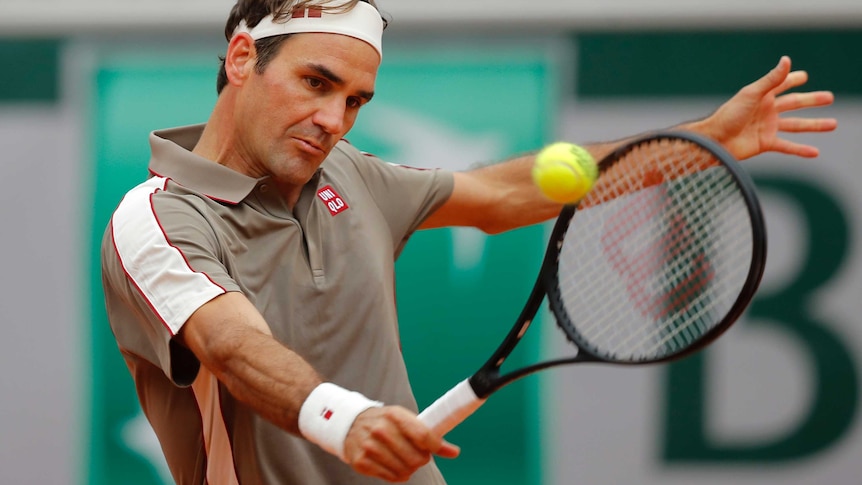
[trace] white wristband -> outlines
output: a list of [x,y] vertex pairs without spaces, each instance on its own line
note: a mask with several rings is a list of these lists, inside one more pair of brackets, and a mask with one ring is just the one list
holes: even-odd
[[299,429],[303,437],[345,461],[344,452],[344,441],[354,421],[358,415],[369,408],[383,406],[381,402],[370,400],[360,393],[347,390],[331,383],[322,383],[315,388],[306,399],[300,410],[298,424]]

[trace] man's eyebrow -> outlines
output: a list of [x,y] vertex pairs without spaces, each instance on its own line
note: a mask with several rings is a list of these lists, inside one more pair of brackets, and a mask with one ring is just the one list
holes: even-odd
[[[312,63],[308,65],[309,68],[328,80],[332,83],[338,85],[344,85],[344,80],[324,65]],[[374,95],[374,92],[364,91],[360,91],[358,95],[367,101],[370,101]]]

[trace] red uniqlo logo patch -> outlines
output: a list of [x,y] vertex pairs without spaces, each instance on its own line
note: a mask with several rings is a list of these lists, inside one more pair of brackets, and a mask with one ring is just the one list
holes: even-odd
[[333,411],[332,410],[328,408],[324,408],[323,412],[321,414],[324,420],[328,420],[332,417],[333,413]]
[[335,191],[331,186],[325,186],[318,191],[318,196],[326,205],[333,217],[349,208],[345,201]]

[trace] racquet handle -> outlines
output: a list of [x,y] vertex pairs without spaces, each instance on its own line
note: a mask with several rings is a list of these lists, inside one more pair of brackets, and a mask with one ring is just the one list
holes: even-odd
[[482,405],[487,400],[478,398],[468,379],[465,379],[452,388],[419,414],[418,418],[431,429],[442,436],[463,421]]

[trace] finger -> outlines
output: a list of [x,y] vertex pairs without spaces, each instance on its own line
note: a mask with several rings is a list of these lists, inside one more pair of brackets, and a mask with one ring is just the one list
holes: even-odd
[[812,119],[804,118],[783,118],[779,119],[778,130],[784,132],[796,133],[811,132],[828,132],[837,129],[837,120],[833,118],[816,118]]
[[807,71],[794,71],[789,73],[779,86],[772,91],[776,94],[779,94],[789,90],[803,85],[808,82],[809,77]]
[[405,427],[405,433],[408,437],[418,449],[424,450],[434,454],[439,454],[443,453],[448,454],[460,452],[460,448],[445,441],[440,434],[434,432],[424,424],[416,420],[417,426]]
[[430,454],[415,451],[411,453],[410,450],[412,446],[407,440],[392,439],[392,433],[385,433],[385,435],[377,435],[363,443],[358,453],[354,455],[351,464],[355,470],[361,473],[385,479],[389,481],[399,482],[408,480],[416,470],[430,461]]
[[370,473],[383,477],[381,470],[386,470],[386,479],[406,479],[415,470],[430,460],[430,453],[417,450],[403,434],[400,414],[410,415],[406,409],[395,407],[381,407],[368,410],[358,416],[348,435],[344,450],[348,461],[357,471]]
[[[431,460],[430,451],[416,444],[416,439],[411,436],[411,427],[405,423],[405,417],[396,413],[388,416],[388,420],[384,421],[385,425],[376,426],[370,430],[370,439],[363,444],[362,451],[363,455],[385,466],[397,474],[410,473]],[[407,414],[406,418],[416,419]]]
[[828,106],[834,104],[834,94],[829,91],[813,91],[815,92],[785,94],[775,99],[775,107],[778,112],[783,112],[800,109]]
[[436,455],[445,458],[455,458],[460,455],[460,447],[449,442],[444,440],[441,445],[434,453]]
[[394,478],[400,480],[409,478],[415,470],[430,461],[430,455],[418,453],[414,454],[405,451],[405,447],[411,447],[406,441],[394,445],[392,439],[387,442],[376,442],[364,444],[362,453],[354,466],[357,470],[362,466],[367,466],[376,470],[384,470],[390,481]]
[[760,97],[764,96],[768,93],[782,86],[783,83],[787,81],[790,70],[790,58],[787,56],[782,56],[776,66],[765,75],[747,87]]
[[438,434],[434,432],[423,423],[417,419],[415,415],[412,415],[402,423],[404,435],[411,443],[416,450],[425,453],[431,453],[446,458],[456,458],[460,453],[460,447],[446,441]]
[[819,156],[819,149],[813,146],[797,143],[782,139],[776,141],[771,150],[776,152],[806,158],[814,158]]
[[379,441],[385,444],[385,451],[386,455],[381,456],[380,459],[385,459],[390,463],[394,470],[399,470],[403,472],[410,473],[423,466],[430,461],[431,457],[430,451],[418,446],[410,437],[400,433],[396,433],[378,437]]

